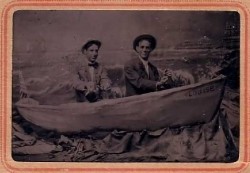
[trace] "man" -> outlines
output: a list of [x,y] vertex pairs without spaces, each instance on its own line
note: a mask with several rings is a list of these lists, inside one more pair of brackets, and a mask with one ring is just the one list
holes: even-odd
[[83,45],[82,49],[82,53],[84,57],[83,61],[82,61],[76,69],[76,74],[74,79],[73,86],[76,90],[77,97],[77,101],[82,102],[86,101],[87,100],[90,102],[94,102],[105,97],[105,93],[109,91],[111,86],[111,82],[107,75],[106,69],[99,63],[97,62],[98,54],[99,50],[101,46],[101,42],[97,40],[91,40],[89,41]]
[[156,40],[153,36],[145,34],[146,35],[141,35],[136,38],[133,43],[133,48],[136,52],[137,53],[137,57],[132,58],[125,64],[124,68],[125,78],[126,92],[126,96],[129,96],[143,94],[151,92],[168,88],[170,88],[173,82],[171,78],[171,72],[167,71],[165,71],[165,76],[161,79],[157,69],[153,64],[148,61],[149,59],[150,54],[156,47]]

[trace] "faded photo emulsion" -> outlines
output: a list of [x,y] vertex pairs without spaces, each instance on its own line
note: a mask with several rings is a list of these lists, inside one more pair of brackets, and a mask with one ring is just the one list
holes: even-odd
[[204,11],[122,10],[19,10],[13,14],[12,88],[12,156],[15,161],[36,162],[234,162],[238,160],[239,154],[240,84],[240,16],[238,12],[230,11]]

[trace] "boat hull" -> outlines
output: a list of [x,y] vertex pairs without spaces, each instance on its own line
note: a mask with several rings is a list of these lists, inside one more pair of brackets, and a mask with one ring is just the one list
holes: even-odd
[[76,132],[84,131],[86,132],[102,130],[110,130],[117,129],[129,131],[154,130],[167,127],[183,126],[210,122],[218,110],[223,96],[225,81],[225,77],[218,77],[218,78],[200,83],[167,90],[140,95],[116,99],[104,100],[94,103],[76,103],[62,104],[57,106],[33,104],[30,104],[30,101],[23,99],[16,103],[17,108],[21,115],[28,121],[45,129],[57,131],[61,133]]

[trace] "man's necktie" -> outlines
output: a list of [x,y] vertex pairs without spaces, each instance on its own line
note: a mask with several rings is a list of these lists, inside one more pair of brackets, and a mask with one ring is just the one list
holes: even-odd
[[97,66],[97,62],[90,62],[89,61],[88,66],[95,67]]

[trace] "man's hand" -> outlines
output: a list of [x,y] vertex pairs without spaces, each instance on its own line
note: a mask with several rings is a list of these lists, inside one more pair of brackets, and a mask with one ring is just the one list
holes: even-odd
[[168,77],[164,76],[165,77],[162,77],[160,81],[156,83],[156,87],[158,91],[159,90],[165,89],[164,85],[165,85],[166,82],[167,84]]
[[93,82],[88,82],[86,86],[87,87],[87,91],[92,92],[96,90],[96,84]]
[[167,81],[169,80],[169,77],[167,76],[163,76],[160,81],[163,85],[164,84],[168,82]]
[[171,88],[172,82],[173,82],[172,77],[172,71],[168,69],[167,68],[164,72],[164,75],[159,82],[157,82],[156,86],[158,90],[162,90],[164,89]]
[[92,82],[88,82],[87,85],[87,90],[85,94],[86,99],[90,102],[94,102],[98,100],[99,96],[98,98],[99,92],[99,88],[97,88],[96,83]]
[[100,87],[100,89],[104,91],[108,91],[111,90],[111,87],[109,83],[103,83]]
[[171,77],[172,77],[172,71],[168,69],[165,69],[164,74],[164,76]]

